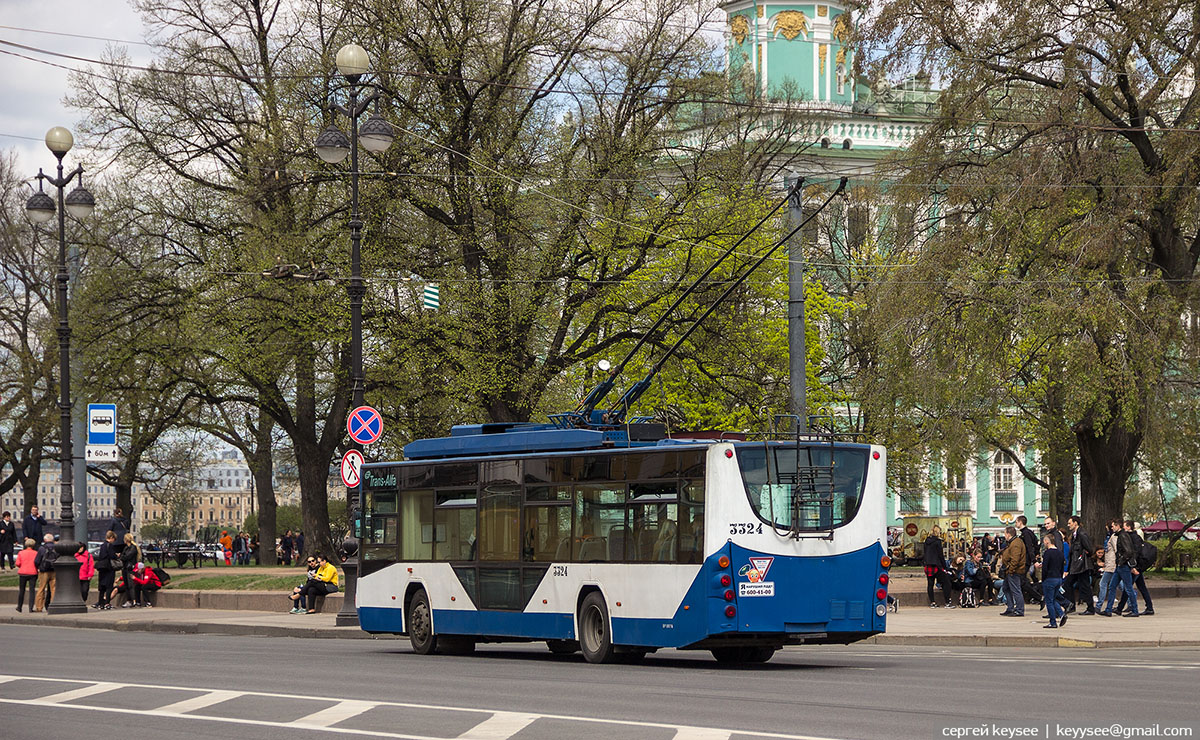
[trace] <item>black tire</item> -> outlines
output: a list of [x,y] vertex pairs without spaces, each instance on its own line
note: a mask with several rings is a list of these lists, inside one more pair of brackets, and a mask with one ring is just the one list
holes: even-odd
[[718,662],[726,664],[743,664],[764,663],[770,660],[777,649],[773,647],[736,646],[738,647],[728,647],[712,648],[711,653]]
[[572,640],[547,640],[547,646],[552,654],[559,655],[570,655],[580,650],[580,645],[578,641]]
[[406,617],[405,624],[414,652],[421,655],[430,655],[437,651],[438,637],[433,633],[431,608],[426,593],[422,589],[414,595],[409,605]]
[[590,663],[598,664],[615,662],[616,652],[612,642],[609,624],[609,615],[604,598],[599,592],[591,592],[584,600],[580,607],[578,618],[580,648],[586,660]]

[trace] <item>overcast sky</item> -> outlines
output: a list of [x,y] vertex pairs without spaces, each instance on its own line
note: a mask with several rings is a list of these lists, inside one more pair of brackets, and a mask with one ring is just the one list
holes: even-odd
[[[28,57],[76,68],[87,67],[85,63],[0,44],[0,95],[0,150],[17,152],[19,171],[34,175],[39,167],[49,169],[56,162],[43,143],[45,132],[54,125],[63,125],[75,132],[80,113],[62,104],[68,90],[68,70],[24,58]],[[54,52],[97,59],[112,41],[33,32],[42,31],[138,42],[143,39],[142,22],[126,0],[0,0],[0,40]],[[67,155],[65,162],[70,166],[79,161],[88,166],[88,152],[80,148]],[[138,62],[146,59],[147,47],[131,44],[128,48],[130,55]]]

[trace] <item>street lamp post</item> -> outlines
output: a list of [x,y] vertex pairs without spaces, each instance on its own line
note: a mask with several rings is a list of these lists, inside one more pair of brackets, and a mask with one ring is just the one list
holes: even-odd
[[[34,223],[48,223],[58,211],[58,235],[57,308],[59,316],[60,384],[61,474],[60,479],[60,540],[55,547],[58,556],[55,561],[55,588],[48,612],[52,614],[80,613],[86,611],[79,585],[80,562],[73,557],[79,545],[75,540],[72,462],[72,430],[70,384],[70,329],[68,319],[68,272],[65,233],[65,217],[67,213],[78,219],[90,215],[95,207],[94,196],[82,186],[83,167],[79,166],[64,176],[63,158],[73,145],[73,136],[65,127],[55,127],[46,132],[45,143],[57,159],[57,177],[47,176],[40,169],[38,174],[39,190],[27,202],[27,213]],[[57,206],[42,190],[43,181],[57,189]],[[81,183],[64,199],[64,189],[77,176]]]
[[[318,156],[327,163],[337,164],[350,154],[351,210],[349,223],[351,238],[351,276],[348,289],[351,311],[351,361],[352,409],[365,405],[364,393],[365,385],[362,356],[362,305],[366,290],[361,274],[360,244],[363,223],[359,211],[359,174],[358,147],[359,143],[371,153],[383,153],[394,140],[394,129],[378,113],[379,87],[361,81],[369,69],[369,58],[366,50],[356,44],[348,44],[340,48],[336,56],[336,67],[346,81],[347,105],[332,103],[329,109],[335,114],[340,113],[350,119],[350,137],[332,124],[317,137],[315,145]],[[363,508],[361,480],[359,486],[350,491],[347,512],[350,530],[343,545],[347,558],[343,566],[346,575],[343,602],[335,623],[340,626],[357,626],[356,595],[359,549],[354,530],[355,515]],[[360,127],[358,120],[373,102],[376,110]],[[352,440],[351,447],[361,449],[360,445]]]

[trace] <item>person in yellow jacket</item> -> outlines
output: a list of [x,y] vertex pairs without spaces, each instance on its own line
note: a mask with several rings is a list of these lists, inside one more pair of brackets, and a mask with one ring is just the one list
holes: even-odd
[[313,578],[308,581],[302,591],[309,607],[306,613],[311,615],[318,612],[314,609],[316,596],[339,592],[337,568],[328,561],[324,555],[318,554],[317,558],[318,568]]

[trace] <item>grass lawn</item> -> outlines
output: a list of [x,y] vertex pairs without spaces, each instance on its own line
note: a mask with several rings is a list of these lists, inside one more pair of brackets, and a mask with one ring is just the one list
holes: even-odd
[[[282,591],[288,591],[294,586],[303,584],[305,576],[304,571],[295,571],[288,575],[280,575],[276,573],[223,573],[218,575],[200,570],[195,571],[167,570],[173,577],[167,589],[209,590]],[[18,583],[18,575],[6,573],[0,576],[0,587],[16,587]]]

